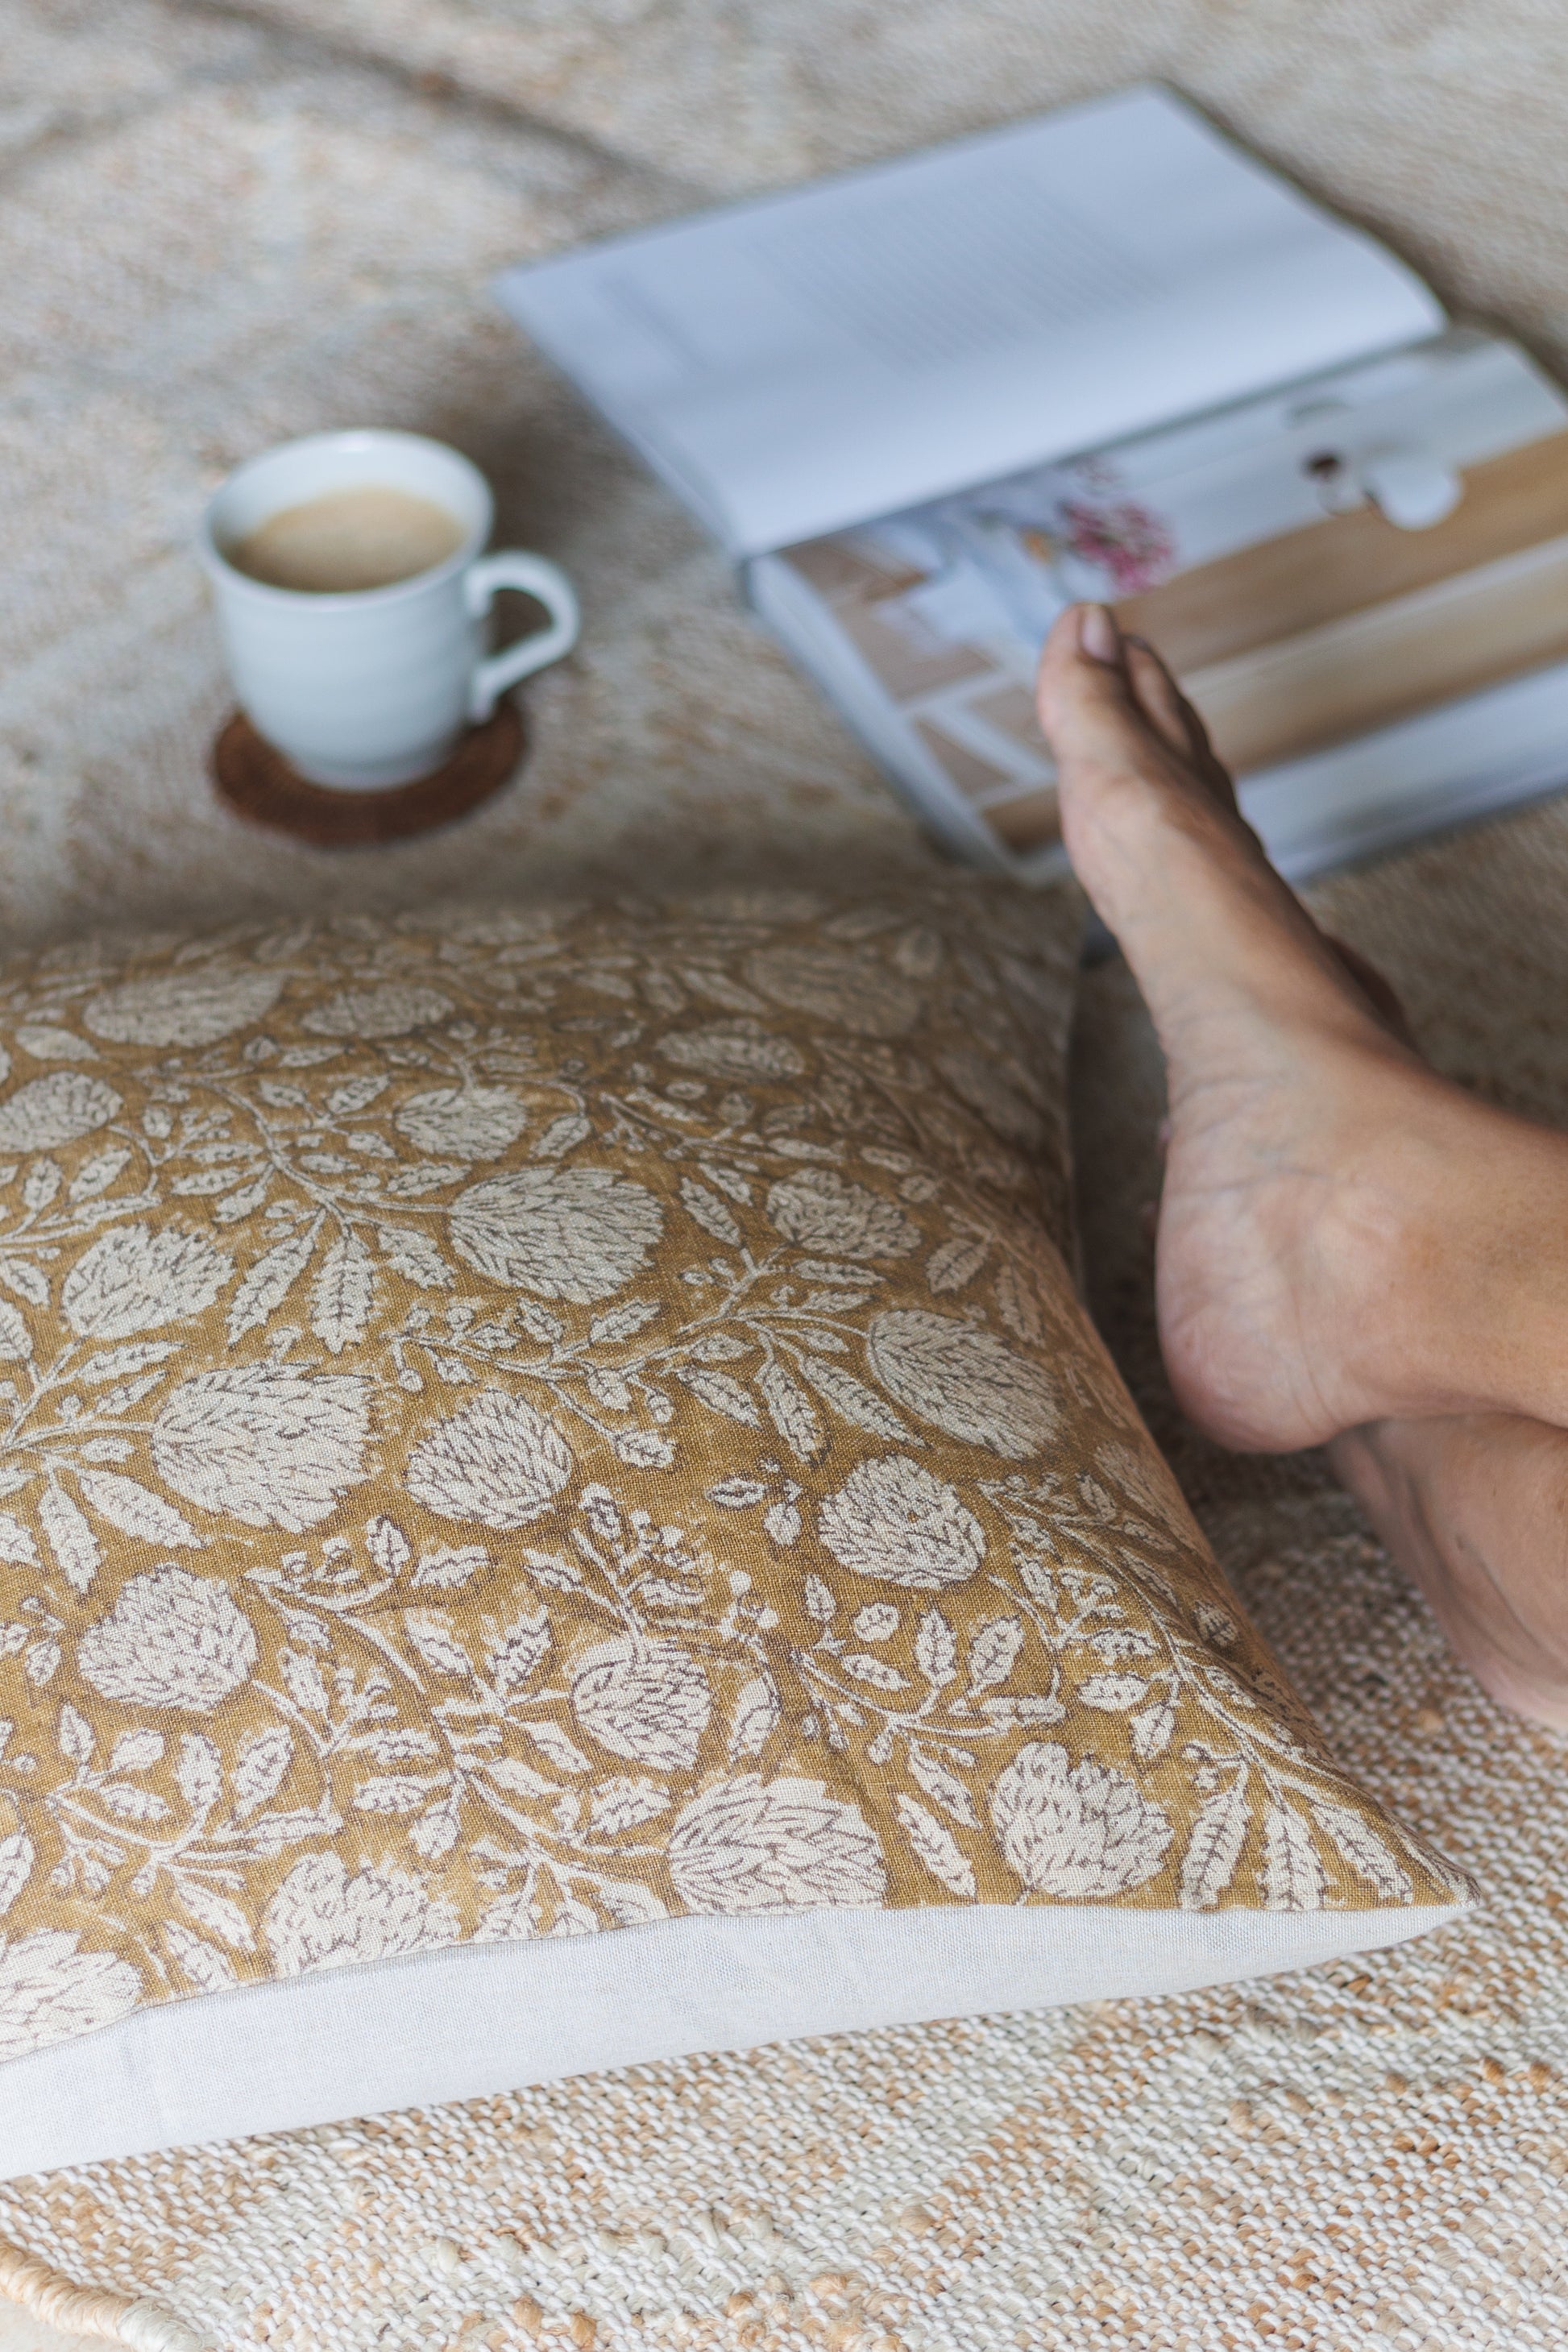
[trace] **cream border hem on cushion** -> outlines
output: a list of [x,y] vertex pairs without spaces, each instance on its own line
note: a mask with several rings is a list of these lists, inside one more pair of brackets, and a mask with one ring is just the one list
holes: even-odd
[[1196,1913],[1082,1906],[829,1910],[772,1917],[686,1917],[597,1935],[461,1946],[151,2007],[97,2032],[14,2060],[0,2069],[0,2179],[246,2134],[301,2128],[385,2109],[479,2097],[530,2084],[708,2051],[971,2014],[1199,1989],[1211,1983],[1294,1969],[1403,1941],[1461,1916],[1459,1905],[1290,1914],[1239,1909]]

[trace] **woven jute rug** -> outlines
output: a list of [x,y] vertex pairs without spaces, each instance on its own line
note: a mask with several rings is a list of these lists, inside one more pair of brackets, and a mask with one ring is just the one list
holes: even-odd
[[[590,234],[1158,72],[1182,84],[1276,159],[1384,231],[1455,296],[1568,354],[1567,154],[1556,112],[1568,28],[1555,0],[0,0],[0,938],[21,944],[101,921],[212,923],[266,907],[402,904],[429,890],[581,887],[798,863],[919,870],[929,856],[837,726],[740,614],[720,563],[682,517],[515,342],[483,292],[500,264]],[[1351,1768],[1479,1879],[1482,1906],[1460,1928],[1364,1963],[1171,2000],[953,2023],[670,2064],[472,2104],[64,2173],[0,2188],[0,2347],[38,2352],[91,2331],[153,2351],[500,2346],[1086,2352],[1088,2347],[1426,2352],[1568,2344],[1568,1744],[1510,1721],[1482,1698],[1317,1460],[1229,1462],[1184,1430],[1161,1388],[1139,1206],[1152,1192],[1159,1065],[1123,972],[1109,965],[1085,985],[1076,1111],[1095,1306],[1229,1570]],[[211,795],[205,756],[229,706],[186,537],[206,488],[242,455],[288,434],[358,421],[405,425],[456,440],[497,480],[504,536],[565,561],[585,591],[584,648],[528,692],[532,756],[511,789],[451,834],[345,856],[246,832]],[[1391,971],[1430,1051],[1466,1083],[1559,1125],[1568,1119],[1568,809],[1558,803],[1338,882],[1325,894],[1337,927]]]

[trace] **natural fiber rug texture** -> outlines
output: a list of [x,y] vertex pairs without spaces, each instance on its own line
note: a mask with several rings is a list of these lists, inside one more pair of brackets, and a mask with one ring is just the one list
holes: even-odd
[[[1567,153],[1557,116],[1568,24],[1555,0],[0,0],[0,933],[20,943],[97,922],[216,921],[266,907],[404,903],[429,890],[534,891],[795,864],[920,869],[930,856],[828,716],[738,612],[720,562],[675,509],[516,343],[483,291],[500,264],[601,230],[1160,72],[1401,245],[1447,290],[1568,354]],[[1079,1143],[1096,1307],[1231,1572],[1349,1765],[1480,1881],[1481,1908],[1459,1928],[1366,1963],[1171,2000],[955,2023],[651,2067],[475,2104],[97,2168],[0,2188],[5,2352],[59,2345],[49,2320],[163,2352],[475,2346],[839,2352],[1087,2352],[1087,2347],[1421,2352],[1568,2343],[1568,1744],[1514,1724],[1482,1698],[1316,1461],[1227,1462],[1181,1429],[1159,1381],[1139,1205],[1151,1192],[1159,1066],[1123,973],[1111,964],[1089,980],[1080,1021]],[[237,457],[285,435],[350,421],[405,425],[455,439],[497,479],[505,533],[570,564],[588,610],[582,651],[528,693],[533,753],[514,788],[468,824],[420,845],[335,857],[244,832],[210,797],[203,761],[226,701],[187,534],[205,490]],[[1334,921],[1393,973],[1433,1052],[1468,1084],[1568,1123],[1568,809],[1555,805],[1332,885]]]

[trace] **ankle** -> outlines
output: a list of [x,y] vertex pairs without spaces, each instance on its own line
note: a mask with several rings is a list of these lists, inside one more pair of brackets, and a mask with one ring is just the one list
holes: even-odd
[[1568,1427],[1568,1356],[1561,1339],[1568,1321],[1568,1262],[1544,1241],[1568,1229],[1568,1141],[1488,1106],[1413,1060],[1378,1072],[1376,1125],[1337,1201],[1333,1245],[1359,1278],[1347,1286],[1360,1304],[1346,1339],[1373,1420],[1509,1414]]

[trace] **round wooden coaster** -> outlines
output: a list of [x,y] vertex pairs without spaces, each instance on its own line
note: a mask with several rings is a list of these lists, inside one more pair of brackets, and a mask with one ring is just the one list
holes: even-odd
[[524,753],[526,736],[521,714],[510,700],[502,700],[489,721],[471,730],[443,766],[426,777],[384,791],[330,789],[306,781],[258,732],[245,715],[237,711],[222,729],[212,749],[212,772],[219,797],[242,818],[321,847],[353,847],[385,843],[449,824],[489,799],[509,781]]

